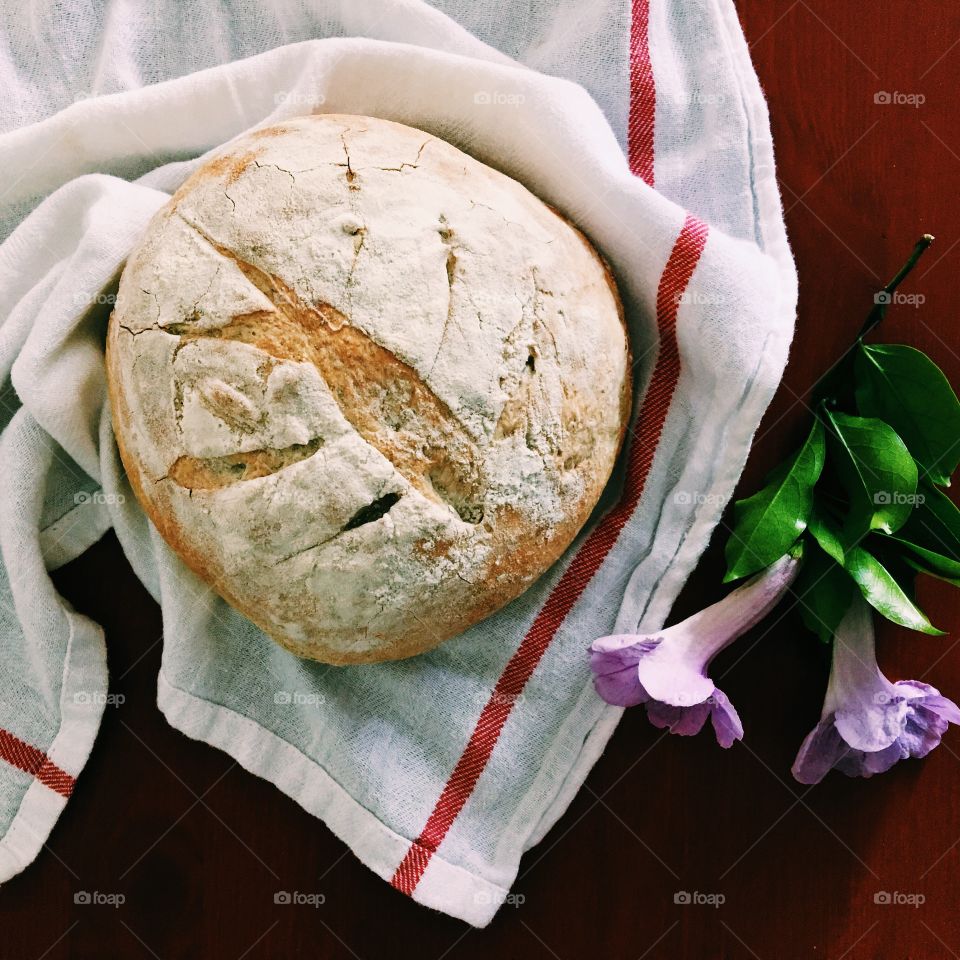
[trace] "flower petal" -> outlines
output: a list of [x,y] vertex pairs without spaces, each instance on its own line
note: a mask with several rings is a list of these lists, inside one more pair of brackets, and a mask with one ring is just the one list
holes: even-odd
[[594,686],[597,692],[607,703],[624,707],[634,706],[649,700],[649,695],[640,683],[637,672],[637,663],[646,653],[641,644],[633,644],[619,649],[603,650],[591,649],[591,668],[594,673]]
[[939,690],[932,686],[921,681],[911,680],[902,680],[894,683],[893,686],[897,693],[908,699],[914,699],[918,697],[940,696]]
[[705,702],[688,707],[684,707],[668,704],[652,699],[646,706],[648,717],[652,724],[660,729],[668,729],[672,733],[684,736],[690,736],[699,733],[711,712],[711,705]]
[[590,645],[590,652],[617,652],[635,648],[638,653],[645,654],[650,652],[658,647],[662,641],[662,636],[655,634],[648,635],[628,634],[601,636]]
[[950,723],[960,724],[960,709],[955,702],[941,695],[938,689],[920,681],[907,680],[895,682],[894,686],[898,692],[902,692],[905,697],[912,700],[922,697],[924,706],[928,709],[933,710]]
[[960,724],[960,707],[953,701],[940,695],[926,697],[923,702],[923,708],[936,712],[942,718],[950,723],[956,724]]
[[711,720],[719,745],[725,748],[730,748],[735,740],[742,740],[744,731],[739,715],[727,696],[717,689],[711,699]]
[[702,672],[705,664],[688,662],[683,655],[672,649],[669,644],[665,644],[637,665],[639,681],[651,697],[666,704],[679,707],[691,707],[705,702],[714,692],[714,683]]
[[795,779],[804,784],[814,784],[820,782],[824,777],[850,749],[838,732],[832,715],[821,720],[804,740],[792,767],[791,771]]
[[909,705],[903,696],[878,695],[882,699],[866,704],[855,700],[850,706],[838,709],[835,714],[835,724],[839,734],[854,750],[861,750],[867,753],[875,753],[885,749],[897,740],[904,728]]
[[922,758],[931,752],[940,742],[949,725],[948,720],[937,711],[928,707],[925,700],[910,710],[900,742],[908,756]]
[[849,777],[859,777],[868,778],[875,774],[886,772],[900,760],[908,756],[898,740],[883,749],[873,752],[867,752],[851,749],[840,758],[835,765],[838,770]]

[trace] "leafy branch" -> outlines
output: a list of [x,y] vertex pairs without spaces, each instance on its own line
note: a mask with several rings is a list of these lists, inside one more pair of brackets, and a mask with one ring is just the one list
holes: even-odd
[[803,552],[803,566],[796,586],[802,619],[822,640],[829,641],[858,591],[882,616],[911,629],[930,634],[940,634],[916,603],[913,590],[916,573],[926,573],[960,586],[960,512],[942,491],[960,463],[960,401],[940,368],[922,352],[902,344],[866,344],[863,339],[883,321],[898,289],[934,238],[923,235],[900,270],[874,297],[874,303],[852,348],[812,388],[814,422],[802,446],[770,474],[763,489],[734,505],[734,527],[726,547],[727,581],[737,580],[766,568],[787,552]]

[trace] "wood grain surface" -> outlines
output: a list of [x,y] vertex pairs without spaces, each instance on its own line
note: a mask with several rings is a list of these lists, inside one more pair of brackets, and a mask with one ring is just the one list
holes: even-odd
[[[171,730],[155,707],[161,626],[158,610],[133,576],[112,534],[55,578],[66,597],[106,628],[113,691],[126,697],[122,707],[108,707],[93,755],[39,860],[0,893],[0,956],[5,958],[148,957],[525,958],[850,958],[935,960],[960,956],[960,734],[954,728],[927,760],[906,762],[870,782],[832,775],[816,788],[801,787],[788,776],[796,748],[818,717],[828,665],[792,611],[777,615],[716,660],[716,675],[742,713],[747,739],[724,752],[708,737],[664,737],[637,711],[629,711],[568,813],[522,863],[515,906],[507,906],[483,932],[417,906],[362,867],[321,823],[223,754]],[[748,492],[805,431],[805,391],[853,340],[877,288],[892,274],[922,231],[938,240],[902,291],[924,301],[891,309],[880,338],[924,348],[960,385],[960,6],[939,0],[861,4],[823,0],[739,0],[738,8],[770,106],[788,226],[800,273],[800,320],[785,381],[761,427],[740,489]],[[949,636],[930,638],[883,625],[879,637],[881,662],[890,676],[922,679],[960,697],[960,594],[929,580],[921,588],[922,605]],[[675,618],[721,595],[722,528],[674,611]],[[320,907],[274,905],[278,889],[324,893]],[[124,893],[122,907],[74,905],[78,890]],[[721,906],[674,903],[680,891],[723,895]],[[923,896],[920,906],[876,903],[880,892]],[[878,93],[922,95],[922,104],[876,103]]]

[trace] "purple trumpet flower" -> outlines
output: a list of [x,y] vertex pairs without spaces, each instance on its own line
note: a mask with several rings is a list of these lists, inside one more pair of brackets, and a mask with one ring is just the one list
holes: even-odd
[[735,708],[707,676],[707,668],[716,654],[761,620],[773,609],[794,580],[799,568],[799,560],[787,555],[716,603],[674,626],[646,635],[612,635],[595,640],[590,649],[595,688],[605,702],[626,707],[645,703],[648,717],[655,726],[683,736],[700,732],[709,716],[720,745],[726,748],[743,736],[742,724]]
[[871,609],[858,597],[838,627],[834,639],[832,666],[820,722],[803,742],[792,769],[793,776],[802,783],[816,784],[834,767],[850,777],[867,777],[886,771],[901,759],[925,756],[938,745],[950,722],[960,724],[960,709],[931,685],[911,680],[891,682],[880,671],[876,658]]

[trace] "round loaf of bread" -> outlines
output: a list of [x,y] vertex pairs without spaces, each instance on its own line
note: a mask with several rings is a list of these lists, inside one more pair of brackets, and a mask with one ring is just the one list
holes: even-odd
[[608,270],[582,234],[519,184],[428,133],[395,123],[362,116],[327,115],[298,118],[239,139],[192,175],[154,218],[124,269],[108,334],[108,377],[116,437],[132,487],[156,528],[191,569],[275,640],[298,655],[338,665],[408,657],[450,638],[518,596],[561,555],[591,513],[610,475],[627,423],[631,395],[629,350],[619,300]]

